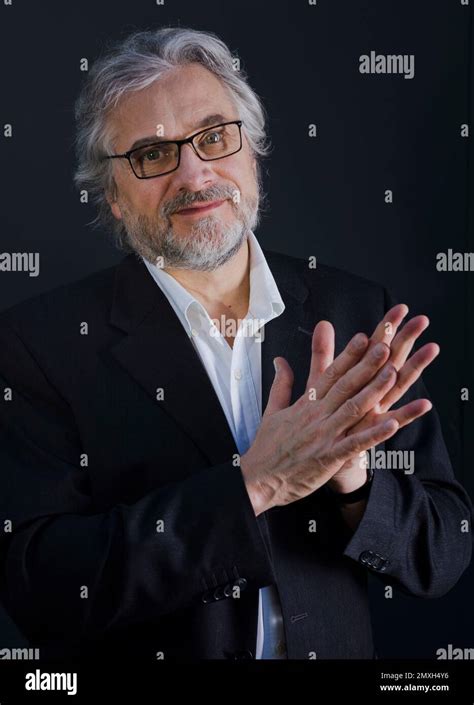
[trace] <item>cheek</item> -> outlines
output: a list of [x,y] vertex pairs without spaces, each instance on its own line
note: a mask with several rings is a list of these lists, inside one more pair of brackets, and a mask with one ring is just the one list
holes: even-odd
[[162,200],[162,189],[157,189],[154,185],[141,181],[137,180],[137,184],[127,184],[127,188],[122,191],[122,196],[125,200],[133,209],[142,213],[156,212],[160,205]]
[[229,181],[234,184],[240,189],[242,193],[247,194],[254,193],[256,189],[256,173],[251,162],[246,159],[243,163],[237,164],[231,168],[224,174],[221,176],[227,181]]
[[254,197],[257,192],[257,184],[256,173],[254,169],[252,164],[246,164],[244,174],[240,173],[240,177],[237,181],[243,193],[250,197]]

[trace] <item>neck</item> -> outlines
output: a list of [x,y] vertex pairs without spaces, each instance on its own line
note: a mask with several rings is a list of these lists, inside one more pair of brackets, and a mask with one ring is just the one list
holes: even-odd
[[249,303],[249,248],[247,238],[233,257],[227,262],[213,271],[209,272],[193,270],[166,268],[165,271],[176,279],[180,284],[194,295],[203,305],[211,317],[223,314],[234,314],[243,318],[247,314]]

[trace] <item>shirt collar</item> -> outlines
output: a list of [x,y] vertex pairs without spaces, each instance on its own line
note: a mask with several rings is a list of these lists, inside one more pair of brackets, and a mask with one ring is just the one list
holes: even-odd
[[[255,327],[255,332],[263,325],[284,312],[285,306],[275,281],[259,243],[253,232],[249,231],[248,238],[250,262],[250,277],[249,310],[247,316],[258,321]],[[161,268],[142,257],[147,269],[170,302],[183,325],[190,335],[195,324],[195,316],[204,317],[208,325],[211,320],[203,305],[182,285],[176,279]]]

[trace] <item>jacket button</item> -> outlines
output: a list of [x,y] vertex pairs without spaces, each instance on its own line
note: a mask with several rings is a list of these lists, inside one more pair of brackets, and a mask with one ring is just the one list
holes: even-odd
[[213,597],[216,601],[224,599],[225,595],[224,596],[224,591],[221,585],[214,590]]
[[389,561],[383,557],[375,553],[375,557],[373,561],[373,568],[378,571],[383,572],[386,568],[389,563]]
[[213,601],[213,593],[210,591],[205,591],[207,592],[203,593],[201,599],[204,604],[207,604]]
[[363,551],[359,557],[359,561],[363,564],[374,570],[382,572],[384,571],[389,563],[389,560],[380,555],[375,553],[371,551]]
[[367,565],[371,565],[373,556],[374,554],[370,551],[364,551],[360,554],[359,559],[359,561],[364,564]]
[[239,587],[241,591],[245,590],[247,586],[248,583],[246,579],[244,578],[240,578],[236,580],[235,580],[233,584],[234,587]]

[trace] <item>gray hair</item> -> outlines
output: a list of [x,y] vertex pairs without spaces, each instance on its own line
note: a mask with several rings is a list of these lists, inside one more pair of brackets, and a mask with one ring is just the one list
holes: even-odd
[[105,52],[93,65],[87,76],[75,106],[77,167],[74,177],[76,186],[87,191],[89,199],[98,209],[98,214],[91,224],[102,227],[114,234],[116,245],[121,249],[131,251],[122,221],[115,219],[105,196],[114,193],[115,185],[112,173],[112,160],[101,158],[112,153],[112,139],[107,118],[123,96],[134,91],[146,88],[161,77],[168,70],[194,62],[199,63],[218,77],[228,91],[235,104],[251,149],[257,161],[257,174],[260,197],[264,196],[261,190],[260,158],[266,156],[271,149],[265,131],[265,109],[259,98],[249,85],[246,74],[234,67],[234,58],[226,44],[213,33],[178,27],[167,27],[156,30],[138,31],[107,48]]

